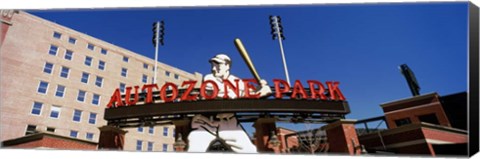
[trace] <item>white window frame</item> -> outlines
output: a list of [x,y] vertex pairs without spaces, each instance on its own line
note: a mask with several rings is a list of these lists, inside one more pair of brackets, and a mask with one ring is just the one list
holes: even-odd
[[[37,93],[46,95],[48,93],[49,83],[50,82],[40,81],[38,86],[37,89]],[[39,91],[40,87],[42,83],[43,82],[47,84],[47,85],[45,89],[45,92],[43,93]]]
[[[57,87],[55,93],[55,97],[64,98],[64,97],[66,93],[66,87],[62,85],[57,85]],[[63,87],[63,91],[61,96],[57,96],[57,94],[59,91],[59,86],[62,86]]]
[[[60,77],[64,78],[69,79],[70,68],[68,67],[62,66],[60,72]],[[63,73],[64,69],[65,67],[67,70],[66,77],[62,77],[62,75],[64,72]]]
[[[95,134],[93,133],[87,132],[85,136],[85,139],[92,141],[93,141]],[[92,138],[91,136],[91,139],[88,138],[88,137],[91,133]]]
[[[104,71],[106,68],[106,62],[101,60],[99,60],[98,67],[96,67],[100,70]],[[103,69],[100,68],[101,64],[102,61],[103,63]]]
[[[91,44],[92,43],[87,43],[86,49],[87,48],[89,50],[94,51],[95,49],[95,45]],[[91,46],[92,46],[92,49],[88,48]]]
[[[77,101],[80,102],[84,103],[86,100],[87,92],[82,90],[79,90],[77,96]],[[80,94],[80,92],[84,92],[83,101],[81,101],[79,100]]]
[[[69,43],[75,45],[77,41],[77,39],[72,37],[69,37],[68,42]],[[73,43],[70,41],[73,40]]]
[[[84,61],[84,65],[91,67],[92,65],[93,59],[94,58],[90,56],[86,56]],[[87,59],[90,59],[89,62],[89,64],[87,64],[87,60],[88,61]]]
[[[126,85],[125,83],[120,83],[119,88],[119,89],[121,93],[125,93]],[[122,84],[123,86],[123,91],[122,88]]]
[[168,136],[168,127],[163,127],[163,136]]
[[129,60],[129,57],[125,56],[123,56],[122,60],[123,62],[127,62],[128,64]]
[[[108,50],[104,48],[101,48],[100,53],[104,55],[107,55],[108,54]],[[105,51],[105,53],[102,52]]]
[[[44,104],[42,102],[38,102],[34,101],[32,105],[32,108],[30,112],[31,115],[40,116],[41,116],[43,107]],[[35,104],[38,103],[40,104],[39,114],[34,114],[33,111],[35,108]]]
[[[92,98],[91,104],[94,105],[98,106],[99,104],[100,106],[101,96],[101,95],[93,93]],[[96,94],[98,97],[97,103],[98,102],[97,104],[94,103],[95,97]]]
[[147,144],[147,151],[151,151],[149,152],[153,151],[154,147],[154,142],[148,141]]
[[[57,39],[61,39],[62,35],[62,33],[55,31],[54,32],[52,36],[53,38]],[[56,35],[59,35],[59,37],[56,37]]]
[[142,76],[141,82],[146,83],[148,83],[148,76],[144,74]]
[[[143,149],[143,140],[137,140],[136,143],[136,151],[142,151]],[[140,150],[139,148],[140,146]]]
[[[98,114],[96,113],[90,112],[89,116],[88,123],[91,124],[95,125],[97,121],[97,118]],[[95,117],[92,124],[90,121],[92,120],[92,114],[95,114]]]
[[[82,74],[81,81],[79,82],[86,84],[88,84],[90,75],[90,73],[84,72],[82,72]],[[83,82],[84,77],[85,73],[87,75],[86,80],[86,82]]]
[[128,69],[127,68],[123,68],[122,66],[121,71],[121,76],[124,77],[128,77]]
[[[60,48],[56,45],[51,44],[49,49],[48,54],[53,56],[57,56],[59,49]],[[51,54],[52,46],[54,46],[58,49],[55,50],[55,54],[53,54],[55,55]]]
[[[74,122],[80,123],[82,119],[83,110],[82,112],[82,110],[74,109],[72,120]],[[80,112],[79,117],[79,121],[75,121],[75,112],[78,111]]]
[[[71,130],[69,136],[69,137],[78,138],[79,135],[79,131],[73,130]],[[76,132],[76,135],[74,136],[71,135],[73,134],[71,133]]]
[[[96,76],[95,82],[95,86],[102,88],[103,86],[103,82],[104,78],[100,76]],[[98,83],[100,83],[100,86],[96,84]],[[99,81],[99,79],[101,79],[100,82]]]
[[[53,119],[59,119],[61,115],[61,107],[56,105],[52,105],[51,110],[50,108],[49,118]],[[55,118],[56,117],[52,117],[52,113],[54,110],[55,109],[59,110],[58,111],[58,116]]]
[[[49,74],[53,74],[54,68],[54,66],[55,64],[49,62],[45,62],[44,69],[43,67],[43,72]],[[45,72],[45,69],[47,69],[47,64],[51,64],[52,65],[50,69],[50,73]]]
[[[71,50],[66,49],[65,51],[64,58],[66,60],[73,61],[73,59],[74,55],[73,57],[74,52]],[[70,58],[69,60],[67,57],[68,52],[70,52],[71,53]]]

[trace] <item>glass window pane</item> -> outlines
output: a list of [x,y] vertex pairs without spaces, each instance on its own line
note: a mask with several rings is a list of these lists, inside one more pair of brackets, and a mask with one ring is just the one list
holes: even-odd
[[70,37],[68,41],[69,43],[74,44],[76,43],[76,39],[71,37]]
[[107,50],[102,48],[101,50],[101,54],[107,55],[105,54],[107,54]]
[[95,113],[90,113],[89,122],[91,124],[95,124],[96,122],[96,118],[97,114]]
[[73,56],[73,51],[69,50],[66,50],[64,58],[67,60],[72,60]]
[[87,47],[88,49],[93,51],[94,49],[94,45],[89,43],[88,42]]
[[80,122],[81,118],[82,111],[78,110],[74,110],[74,112],[73,121]]
[[43,72],[50,74],[53,72],[53,67],[54,65],[52,63],[46,62],[44,68]]
[[49,54],[52,55],[56,56],[58,49],[59,48],[55,45],[51,45],[49,50]]
[[69,70],[69,68],[67,67],[63,67],[62,65],[61,74],[60,72],[60,77],[67,78],[68,78]]
[[104,70],[105,68],[105,62],[100,60],[99,61],[98,69],[100,70]]
[[64,95],[65,90],[65,86],[59,85],[58,84],[57,89],[55,95],[55,96],[59,97],[63,97]]
[[34,102],[32,109],[31,114],[38,115],[42,114],[41,113],[41,111],[43,104],[43,103],[38,102]]
[[73,131],[73,129],[70,133],[70,137],[77,138],[78,134],[78,131]]
[[103,79],[103,77],[97,76],[96,79],[95,85],[99,87],[102,87]]
[[83,72],[82,75],[81,82],[84,83],[88,83],[89,75],[89,73]]
[[92,61],[92,57],[86,56],[84,63],[85,65],[90,66],[91,66]]
[[97,94],[93,94],[92,103],[92,104],[97,105],[99,105],[100,97],[101,96]]
[[85,101],[85,97],[86,93],[85,91],[79,90],[79,92],[77,98],[78,101],[83,102]]
[[47,92],[48,86],[48,82],[40,81],[39,86],[37,90],[38,93],[46,94]]
[[53,37],[57,39],[60,39],[62,34],[57,32],[54,32]]
[[50,117],[53,118],[59,118],[60,112],[61,112],[61,108],[57,106],[52,106],[51,108]]

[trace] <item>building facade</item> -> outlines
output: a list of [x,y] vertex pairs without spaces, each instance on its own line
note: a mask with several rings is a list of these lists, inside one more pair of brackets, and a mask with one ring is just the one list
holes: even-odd
[[[127,86],[141,85],[153,82],[154,71],[154,60],[88,35],[21,11],[1,10],[0,50],[1,69],[0,140],[4,141],[41,132],[93,142],[98,142],[99,136],[99,127],[108,124],[103,119],[104,111],[112,93],[117,87],[123,92]],[[174,126],[158,126],[127,129],[124,150],[141,151],[173,151],[174,135]],[[177,84],[186,80],[202,80],[202,75],[198,73],[190,73],[163,63],[158,63],[157,84],[163,84],[168,81]]]

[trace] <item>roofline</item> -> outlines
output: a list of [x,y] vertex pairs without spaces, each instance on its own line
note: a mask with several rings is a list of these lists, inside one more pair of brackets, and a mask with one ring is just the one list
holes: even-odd
[[439,97],[438,93],[434,92],[430,93],[429,93],[417,96],[409,97],[398,100],[391,101],[389,102],[382,103],[381,102],[380,107],[385,108],[383,107],[388,107],[393,105],[397,105],[403,103],[409,102],[422,99],[430,98],[435,96]]

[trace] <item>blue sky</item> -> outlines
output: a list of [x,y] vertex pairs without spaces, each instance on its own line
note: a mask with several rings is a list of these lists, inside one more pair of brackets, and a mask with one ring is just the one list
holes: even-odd
[[420,94],[435,92],[444,95],[465,91],[467,87],[467,23],[468,3],[463,2],[450,3],[365,4],[270,6],[157,8],[127,9],[42,10],[32,10],[28,12],[151,58],[154,59],[154,48],[151,41],[152,35],[152,23],[157,20],[164,20],[166,24],[165,45],[159,49],[159,61],[190,72],[209,73],[210,67],[208,59],[219,53],[226,53],[233,59],[232,73],[242,78],[252,77],[232,41],[237,37],[242,40],[252,59],[260,76],[270,82],[275,78],[285,79],[278,41],[271,39],[268,15],[281,15],[286,39],[283,43],[291,80],[299,79],[306,85],[306,80],[315,79],[323,82],[332,80],[340,82],[340,87],[350,106],[351,112],[346,118],[361,119],[383,115],[379,104],[394,100],[406,98],[411,96],[407,83],[397,67],[402,64],[407,64],[414,72],[421,88]]

